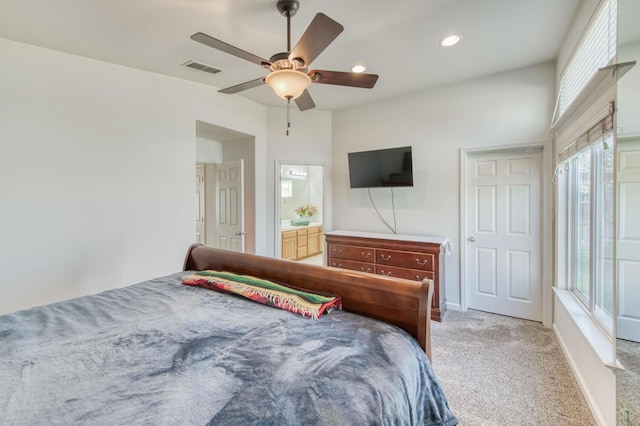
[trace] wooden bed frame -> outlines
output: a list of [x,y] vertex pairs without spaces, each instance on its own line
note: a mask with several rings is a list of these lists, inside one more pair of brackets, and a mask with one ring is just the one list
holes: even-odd
[[360,272],[300,263],[293,261],[272,258],[206,247],[200,244],[194,244],[188,249],[183,270],[202,270],[206,269],[221,270],[254,276],[295,286],[306,290],[322,292],[341,296],[344,310],[384,321],[398,326],[414,336],[431,362],[431,302],[434,286],[432,280],[426,279],[422,282],[393,278]]

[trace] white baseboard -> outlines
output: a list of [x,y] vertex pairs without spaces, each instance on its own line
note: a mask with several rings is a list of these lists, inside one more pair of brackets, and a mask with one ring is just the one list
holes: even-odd
[[446,306],[447,310],[452,310],[461,311],[461,305],[457,303],[446,302]]

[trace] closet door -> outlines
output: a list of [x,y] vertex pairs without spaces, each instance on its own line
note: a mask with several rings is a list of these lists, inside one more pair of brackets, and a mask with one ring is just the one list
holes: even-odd
[[239,160],[216,164],[216,236],[217,244],[215,247],[244,253],[245,243],[244,218],[244,164],[243,160]]
[[537,321],[542,319],[541,295],[540,232],[540,204],[541,154],[539,150],[531,153],[516,153],[510,152],[474,154],[468,156],[466,174],[466,228],[465,285],[468,308]]

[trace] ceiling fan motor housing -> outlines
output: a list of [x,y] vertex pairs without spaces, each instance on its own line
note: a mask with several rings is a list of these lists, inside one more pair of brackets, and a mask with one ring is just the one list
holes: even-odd
[[294,17],[297,12],[299,8],[299,0],[278,0],[276,7],[281,14],[286,17]]
[[289,60],[289,52],[280,52],[282,53],[277,53],[272,56],[269,60],[271,63],[270,69],[273,71],[281,69],[290,69],[294,67]]
[[291,53],[287,52],[281,52],[273,55],[269,60],[270,64],[265,67],[273,71],[284,69],[292,69],[297,70],[305,73],[308,69],[304,67],[304,62],[301,58],[296,58],[292,60],[289,59]]

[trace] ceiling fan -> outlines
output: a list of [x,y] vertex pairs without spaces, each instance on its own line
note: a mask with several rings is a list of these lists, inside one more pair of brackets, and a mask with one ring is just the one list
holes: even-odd
[[320,70],[309,70],[309,65],[344,29],[342,25],[322,13],[318,13],[307,28],[295,47],[291,51],[291,19],[296,13],[299,7],[299,0],[278,0],[276,6],[278,11],[287,18],[287,52],[276,53],[267,60],[200,32],[193,34],[191,39],[237,57],[252,62],[271,71],[267,76],[220,90],[221,93],[233,94],[248,89],[259,86],[265,83],[273,89],[277,95],[290,102],[293,98],[301,112],[316,107],[307,89],[313,83],[338,85],[362,88],[373,88],[379,76],[372,74]]

